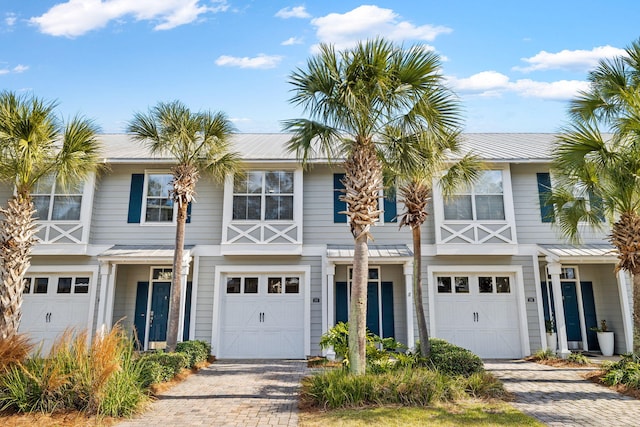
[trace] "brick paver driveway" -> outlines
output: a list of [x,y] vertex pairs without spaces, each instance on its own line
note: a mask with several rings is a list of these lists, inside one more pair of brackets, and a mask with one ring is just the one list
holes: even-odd
[[215,362],[159,396],[142,415],[118,424],[118,426],[235,426],[298,426],[298,393],[301,379],[307,372],[305,360],[262,360],[242,361],[222,360]]
[[485,361],[485,368],[493,373],[504,382],[506,389],[515,395],[514,407],[551,426],[595,426],[599,427],[628,426],[640,426],[640,401],[620,394],[607,388],[584,379],[582,375],[588,368],[566,368],[554,367],[518,360],[516,361]]

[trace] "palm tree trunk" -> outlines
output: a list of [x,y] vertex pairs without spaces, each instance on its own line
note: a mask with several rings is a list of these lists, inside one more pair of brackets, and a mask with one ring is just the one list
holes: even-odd
[[24,281],[24,275],[30,266],[31,250],[35,243],[36,224],[33,218],[35,211],[30,196],[19,194],[9,200],[7,208],[0,211],[4,215],[4,219],[0,222],[0,315],[0,339],[5,339],[17,333],[21,318],[21,307],[23,299]]
[[349,357],[350,371],[357,375],[364,374],[366,370],[366,321],[368,270],[368,239],[365,234],[361,234],[355,241],[351,295],[349,330]]
[[178,336],[180,308],[182,304],[182,276],[185,232],[188,203],[184,201],[178,205],[173,267],[172,278],[172,283],[170,295],[170,305],[168,318],[167,337],[167,351],[171,352],[175,351]]
[[420,350],[422,357],[429,358],[431,349],[423,304],[422,291],[421,238],[421,227],[412,227],[414,260],[413,271],[413,293],[415,312],[417,320],[420,344]]

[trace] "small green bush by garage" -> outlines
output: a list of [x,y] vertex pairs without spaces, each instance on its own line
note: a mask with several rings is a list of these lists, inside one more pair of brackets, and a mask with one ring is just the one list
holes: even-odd
[[431,354],[428,361],[433,367],[443,373],[453,375],[461,375],[467,377],[475,373],[479,373],[484,371],[484,366],[482,361],[479,356],[468,350],[455,345],[441,339],[430,338],[431,348]]

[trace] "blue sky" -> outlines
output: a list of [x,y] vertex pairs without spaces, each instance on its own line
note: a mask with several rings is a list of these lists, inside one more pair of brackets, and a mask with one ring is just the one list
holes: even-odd
[[34,1],[0,0],[0,90],[23,92],[59,102],[58,110],[65,118],[79,113],[95,120],[105,132],[122,132],[135,112],[143,112],[160,101],[180,100],[195,110],[225,111],[240,132],[280,132],[282,120],[303,116],[301,111],[288,103],[290,86],[286,81],[295,67],[302,67],[320,42],[347,48],[358,40],[379,36],[407,45],[426,44],[443,58],[443,73],[462,101],[466,132],[556,132],[566,121],[567,101],[585,85],[586,74],[601,58],[622,54],[625,47],[640,36],[637,25],[640,3],[636,0],[614,0],[607,2],[560,0],[515,1],[511,0],[320,1],[296,2],[273,0],[44,0]]

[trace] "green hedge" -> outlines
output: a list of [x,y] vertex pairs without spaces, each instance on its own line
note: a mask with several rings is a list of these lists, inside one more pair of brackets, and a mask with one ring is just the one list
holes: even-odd
[[156,383],[169,381],[184,369],[189,366],[189,355],[180,352],[168,353],[160,351],[157,352],[142,354],[138,362],[141,366],[142,376],[142,381],[145,386]]
[[452,344],[442,339],[430,338],[431,350],[431,354],[428,360],[434,368],[445,374],[469,376],[475,373],[479,373],[484,371],[484,366],[482,360],[476,355],[470,351],[461,347]]
[[211,352],[211,348],[210,344],[204,341],[200,340],[193,340],[178,343],[176,347],[176,352],[183,353],[188,356],[188,366],[192,368],[196,367],[199,363],[206,362]]

